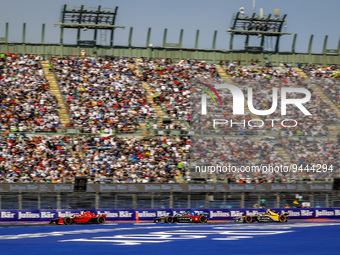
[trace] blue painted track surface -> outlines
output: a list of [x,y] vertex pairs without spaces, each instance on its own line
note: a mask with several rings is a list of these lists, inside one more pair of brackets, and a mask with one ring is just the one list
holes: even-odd
[[195,224],[151,224],[83,225],[61,226],[7,227],[0,228],[0,255],[15,254],[35,255],[44,254],[132,254],[163,254],[167,255],[192,254],[198,255],[203,254],[295,254],[315,254],[319,255],[340,254],[340,223],[298,223],[276,224],[253,224],[207,224],[203,225]]

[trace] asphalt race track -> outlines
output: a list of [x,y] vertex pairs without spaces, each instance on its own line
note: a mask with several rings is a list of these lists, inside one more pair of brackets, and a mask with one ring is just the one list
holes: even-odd
[[302,223],[272,224],[155,224],[150,223],[144,224],[116,224],[94,225],[48,226],[14,227],[0,227],[0,255],[15,254],[35,255],[42,254],[152,254],[163,254],[167,255],[192,254],[198,255],[203,254],[295,254],[336,254],[340,254],[340,223]]

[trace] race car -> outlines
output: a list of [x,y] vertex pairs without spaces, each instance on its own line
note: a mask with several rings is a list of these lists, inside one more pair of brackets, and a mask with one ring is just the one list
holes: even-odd
[[50,224],[55,224],[60,225],[65,224],[63,225],[80,224],[104,224],[106,220],[106,214],[97,214],[86,211],[85,211],[81,214],[73,214],[72,216],[68,217],[58,217],[50,221]]
[[173,216],[169,216],[157,218],[154,219],[155,224],[156,223],[201,223],[207,223],[208,219],[207,214],[201,213],[203,214],[199,214],[193,211],[189,210],[187,210],[186,213],[180,213],[176,214]]
[[273,222],[284,223],[288,221],[289,214],[288,213],[284,213],[280,214],[276,212],[269,209],[268,210],[267,208],[266,213],[260,213],[253,216],[248,215],[235,218],[234,221],[234,222],[241,223],[252,223],[256,222],[263,223],[268,223]]

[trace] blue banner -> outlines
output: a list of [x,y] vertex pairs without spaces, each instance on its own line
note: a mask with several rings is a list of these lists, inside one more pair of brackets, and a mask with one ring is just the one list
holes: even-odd
[[[173,216],[179,213],[184,213],[187,209],[139,209],[135,210],[131,209],[101,209],[97,210],[86,210],[94,213],[107,214],[106,220],[111,221],[136,221],[136,214],[138,212],[139,220],[144,221],[151,221],[155,218],[160,217]],[[69,217],[76,213],[81,213],[85,210],[78,210],[72,209],[68,210],[64,209],[56,210],[22,210],[2,209],[0,212],[0,221],[49,221],[54,218],[61,217]],[[280,213],[284,212],[289,213],[290,219],[308,219],[317,218],[340,219],[340,208],[291,208],[287,209],[271,209]],[[210,220],[215,221],[232,220],[237,217],[247,215],[253,215],[265,212],[267,209],[192,209],[198,213],[207,213]]]

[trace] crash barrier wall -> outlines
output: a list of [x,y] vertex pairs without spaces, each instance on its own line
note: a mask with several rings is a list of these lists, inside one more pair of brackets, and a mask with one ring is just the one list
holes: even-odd
[[[207,184],[199,183],[192,184],[186,183],[174,184],[176,183],[156,184],[152,183],[148,184],[137,184],[133,183],[129,184],[123,184],[119,183],[113,184],[87,184],[86,192],[115,192],[119,193],[134,192],[290,192],[294,191],[303,192],[308,192],[312,191],[316,192],[325,191],[332,191],[332,182],[323,183],[285,183],[245,184],[211,183]],[[74,189],[74,185],[70,184],[26,183],[0,183],[0,192],[72,192]]]
[[[183,213],[188,209],[165,209],[161,210],[159,209],[125,210],[103,209],[101,210],[86,210],[94,213],[105,214],[107,215],[106,220],[111,221],[135,221],[137,212],[140,221],[153,221],[154,218],[160,217],[173,216],[178,213]],[[85,210],[0,210],[0,222],[17,221],[49,221],[54,218],[59,217],[69,217],[76,213],[81,213]],[[296,219],[340,219],[340,208],[291,208],[289,209],[272,209],[280,214],[283,213],[289,213],[289,219]],[[198,213],[206,213],[210,221],[219,221],[232,220],[237,217],[248,215],[254,215],[260,213],[264,213],[267,209],[237,209],[233,210],[227,209],[192,209]]]

